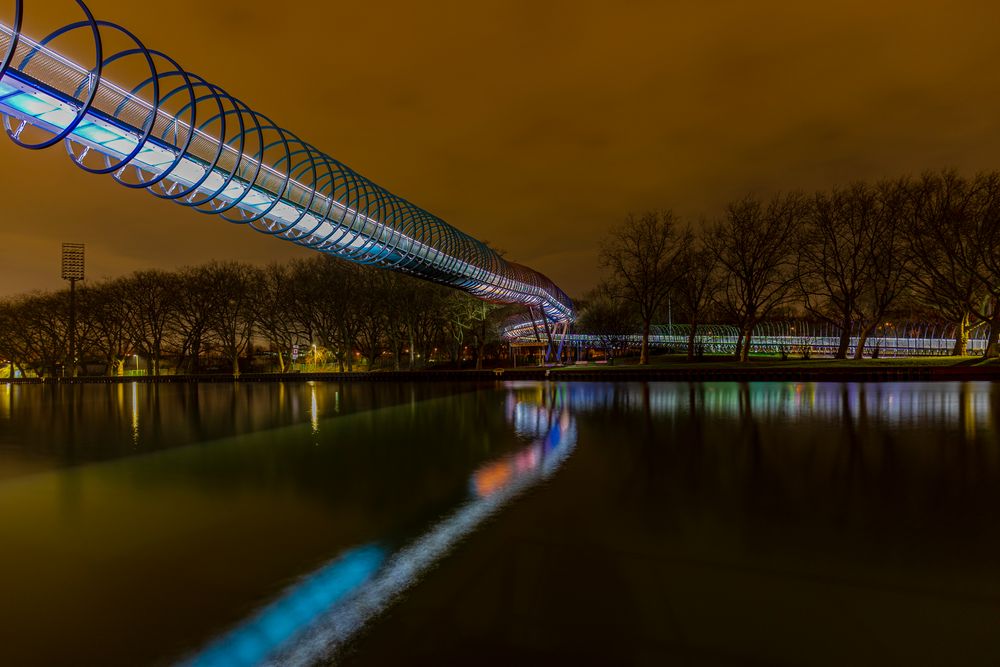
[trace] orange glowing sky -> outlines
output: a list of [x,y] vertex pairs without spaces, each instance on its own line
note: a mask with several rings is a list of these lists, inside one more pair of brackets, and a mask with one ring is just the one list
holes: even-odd
[[[601,236],[630,210],[669,207],[690,218],[716,214],[727,200],[753,192],[821,188],[857,178],[872,179],[952,166],[968,173],[1000,165],[1000,42],[995,35],[1000,9],[994,2],[846,1],[836,3],[700,1],[581,2],[266,2],[262,0],[172,0],[168,3],[89,0],[95,15],[121,24],[341,161],[462,229],[507,250],[509,257],[546,273],[572,295],[579,295],[598,281],[597,256]],[[58,286],[59,243],[67,240],[88,243],[88,277],[114,276],[144,267],[173,267],[216,259],[242,259],[257,262],[294,257],[307,251],[123,188],[75,169],[57,149],[34,154],[2,141],[0,147],[3,199],[0,295]],[[26,0],[29,33],[76,19],[80,12],[70,0]],[[0,17],[8,21],[13,2],[0,0]]]

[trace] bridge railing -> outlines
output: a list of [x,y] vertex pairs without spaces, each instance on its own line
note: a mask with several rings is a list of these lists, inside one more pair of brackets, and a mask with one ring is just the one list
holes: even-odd
[[[876,328],[865,340],[866,356],[902,357],[951,355],[955,347],[955,326],[939,323],[907,322],[898,324],[888,323]],[[751,352],[761,354],[786,354],[790,356],[833,356],[842,342],[839,327],[802,321],[763,322],[755,328],[751,341]],[[737,326],[721,324],[705,324],[698,327],[694,342],[699,350],[708,353],[734,353],[739,337]],[[561,340],[566,346],[637,348],[641,342],[641,334],[599,334],[570,332]],[[654,325],[649,340],[654,347],[686,350],[689,342],[690,324]],[[545,321],[523,317],[508,322],[502,333],[506,340],[525,342],[530,341],[546,342]],[[970,332],[967,342],[967,355],[981,355],[986,351],[988,330],[979,326]],[[860,334],[854,333],[848,337],[847,355],[853,356],[860,341]]]
[[[485,300],[540,308],[552,321],[567,322],[576,318],[571,300],[552,281],[537,271],[505,260],[494,249],[368,179],[295,135],[220,87],[185,69],[165,53],[147,48],[133,33],[111,22],[96,19],[84,2],[77,1],[83,19],[54,30],[37,41],[22,33],[25,0],[14,0],[14,15],[7,24],[0,22],[0,113],[9,138],[20,147],[37,150],[63,144],[74,165],[91,173],[108,175],[125,187],[147,190],[155,196],[348,261],[380,266],[460,289]],[[94,60],[85,67],[58,50],[67,40],[77,47],[81,36],[92,41]]]

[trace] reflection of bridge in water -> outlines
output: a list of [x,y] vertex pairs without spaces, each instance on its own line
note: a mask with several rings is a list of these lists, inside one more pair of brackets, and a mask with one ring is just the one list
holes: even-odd
[[[485,300],[524,305],[556,324],[574,319],[573,303],[552,281],[530,268],[504,260],[495,250],[371,181],[302,140],[215,85],[186,70],[162,52],[150,50],[130,32],[110,22],[97,20],[82,1],[77,0],[84,19],[58,29],[37,41],[22,34],[24,0],[14,0],[15,13],[6,26],[0,21],[0,111],[9,137],[19,146],[37,150],[63,143],[74,164],[91,173],[111,175],[121,186],[148,190],[153,195],[293,243],[357,263],[376,265],[460,289]],[[84,66],[60,53],[60,44],[84,37],[93,42],[94,66]],[[129,79],[136,82],[131,88],[117,85]]]
[[507,382],[504,409],[507,422],[526,444],[515,452],[480,465],[469,477],[468,499],[409,544],[393,552],[392,545],[375,542],[351,548],[285,591],[281,596],[188,661],[190,665],[312,664],[329,658],[457,544],[517,496],[552,475],[571,454],[577,443],[577,419],[589,414],[644,413],[657,418],[682,421],[696,416],[716,424],[745,420],[788,423],[820,421],[862,428],[911,425],[926,421],[947,427],[957,426],[970,435],[993,429],[994,395],[979,385],[944,383],[667,383],[650,384],[569,383],[546,385],[535,382]]
[[845,426],[852,422],[870,428],[914,424],[924,420],[937,425],[948,425],[983,430],[996,428],[995,413],[1000,412],[1000,396],[988,382],[965,383],[945,382],[658,382],[649,390],[642,382],[616,385],[568,382],[562,386],[574,415],[612,411],[643,412],[652,416],[675,419],[697,415],[706,419],[720,421],[751,418],[786,423],[810,420],[820,420]]
[[469,499],[409,544],[393,553],[387,544],[373,543],[350,549],[285,591],[281,596],[186,662],[193,667],[249,667],[260,664],[312,664],[331,657],[336,651],[474,529],[524,491],[544,480],[558,469],[576,446],[576,427],[567,393],[561,388],[536,384],[509,387],[505,403],[505,417],[518,436],[529,442],[519,450],[481,465],[469,478]]
[[[755,327],[751,342],[751,352],[769,354],[786,353],[791,356],[833,356],[840,344],[840,328],[831,325],[800,321],[763,322]],[[948,324],[919,322],[900,322],[881,325],[866,339],[865,353],[870,356],[877,350],[879,355],[892,357],[949,355],[954,351],[956,327]],[[576,348],[579,352],[587,348],[606,349],[637,348],[642,340],[640,335],[569,333],[565,336],[546,337],[545,321],[540,319],[518,318],[508,323],[503,330],[503,338],[514,343],[547,345],[552,338],[550,347]],[[696,347],[707,353],[733,353],[740,335],[737,327],[722,324],[699,325],[695,338]],[[650,341],[652,346],[677,350],[687,350],[691,328],[686,324],[652,326]],[[967,345],[967,355],[984,354],[988,343],[988,328],[981,326],[970,330]],[[859,341],[859,333],[853,332],[849,339],[848,355],[853,356]]]

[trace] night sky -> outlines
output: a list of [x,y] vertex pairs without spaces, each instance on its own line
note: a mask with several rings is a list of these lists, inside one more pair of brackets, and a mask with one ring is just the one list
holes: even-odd
[[[858,178],[873,179],[951,166],[967,173],[1000,167],[1000,9],[995,2],[852,1],[832,3],[687,1],[661,2],[281,2],[258,0],[171,0],[167,2],[88,1],[96,15],[128,26],[143,39],[373,180],[547,275],[575,297],[596,284],[600,238],[629,211],[668,207],[692,219],[718,214],[726,201],[753,192],[822,188]],[[304,250],[86,174],[72,166],[60,148],[32,154],[1,139],[0,155],[3,196],[0,295],[58,286],[59,245],[63,240],[88,244],[88,279],[226,258],[263,262],[306,254]],[[70,0],[26,0],[29,35],[81,16]],[[0,0],[0,17],[9,22],[12,1]]]

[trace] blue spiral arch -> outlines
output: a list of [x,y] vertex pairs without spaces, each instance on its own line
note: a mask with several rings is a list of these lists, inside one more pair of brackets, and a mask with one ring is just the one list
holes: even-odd
[[[220,87],[185,69],[163,52],[151,49],[123,26],[96,18],[82,0],[74,0],[85,18],[65,25],[36,42],[22,33],[25,0],[14,0],[14,19],[0,34],[6,45],[0,63],[0,107],[7,136],[20,147],[37,151],[63,143],[74,164],[90,173],[111,175],[118,183],[258,231],[348,261],[382,267],[459,289],[485,300],[537,308],[553,323],[570,323],[576,318],[572,302],[551,280],[531,268],[505,260],[494,249],[403,198],[383,188],[298,137]],[[66,60],[56,49],[61,38],[74,33],[92,37],[95,60],[90,68]],[[129,89],[107,79],[107,68],[126,61],[142,63],[149,75]],[[34,127],[52,135],[33,144],[20,138],[25,127]],[[18,99],[33,95],[33,106],[48,104],[54,110],[36,114]],[[108,34],[128,42],[121,50],[108,49]],[[95,137],[112,137],[103,143]]]

